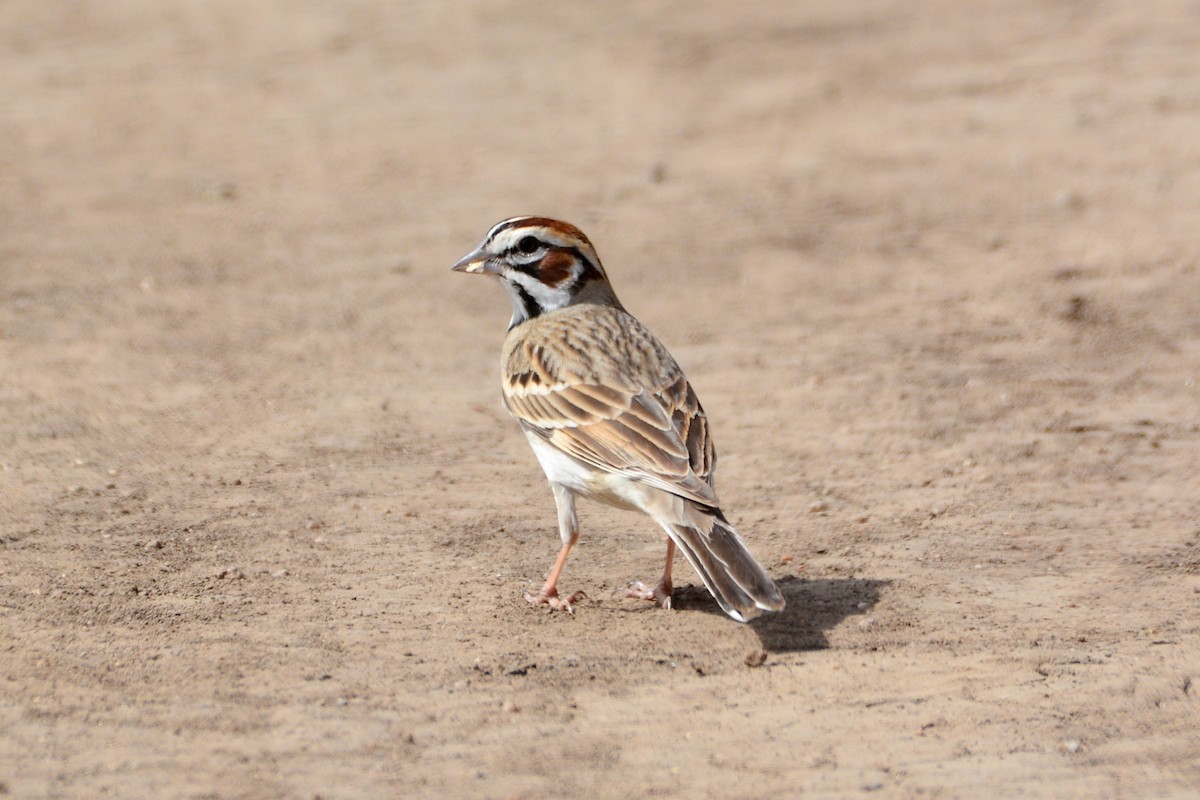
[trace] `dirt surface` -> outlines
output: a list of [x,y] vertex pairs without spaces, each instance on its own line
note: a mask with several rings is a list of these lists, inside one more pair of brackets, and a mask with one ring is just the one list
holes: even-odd
[[[14,2],[0,4],[0,796],[20,797],[305,798],[450,797],[1196,797],[1200,773],[1200,13],[1194,3],[699,3],[521,4]],[[705,403],[722,460],[717,482],[729,515],[783,588],[787,611],[747,626],[724,617],[681,561],[675,611],[665,613],[613,594],[661,569],[661,537],[647,519],[584,504],[584,534],[562,584],[589,594],[572,618],[526,606],[557,550],[553,501],[533,456],[498,401],[497,354],[510,309],[498,286],[447,271],[499,219],[526,212],[574,221],[592,237],[623,301],[671,347]]]

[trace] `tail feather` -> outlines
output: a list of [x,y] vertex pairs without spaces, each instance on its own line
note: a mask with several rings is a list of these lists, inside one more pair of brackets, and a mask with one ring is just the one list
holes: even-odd
[[719,510],[703,507],[685,500],[686,523],[673,522],[665,528],[696,571],[721,608],[736,620],[746,622],[766,611],[780,611],[786,603],[775,584]]

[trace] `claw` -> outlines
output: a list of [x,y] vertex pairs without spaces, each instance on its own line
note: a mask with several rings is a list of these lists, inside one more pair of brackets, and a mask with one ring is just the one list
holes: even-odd
[[544,591],[535,594],[529,591],[524,592],[524,597],[527,602],[534,606],[546,605],[555,610],[561,610],[573,615],[574,611],[573,604],[582,599],[586,599],[587,595],[581,590],[572,593],[565,598],[559,596],[556,588],[548,592]]
[[641,581],[637,581],[624,591],[624,597],[652,602],[660,607],[669,610],[672,606],[672,598],[673,586],[669,583],[661,582],[652,588]]

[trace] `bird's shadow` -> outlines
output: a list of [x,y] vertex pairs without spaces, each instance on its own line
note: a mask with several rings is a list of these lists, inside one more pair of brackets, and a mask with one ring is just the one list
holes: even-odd
[[[749,623],[767,652],[794,652],[826,649],[830,646],[825,634],[848,617],[865,614],[874,607],[891,581],[860,578],[830,579],[809,579],[787,577],[776,582],[786,601],[786,606],[781,612],[765,614]],[[687,586],[675,590],[672,605],[679,610],[696,610],[720,615],[724,614],[703,586]]]

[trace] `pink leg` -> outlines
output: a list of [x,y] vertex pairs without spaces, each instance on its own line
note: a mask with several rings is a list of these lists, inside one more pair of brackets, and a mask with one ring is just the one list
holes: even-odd
[[676,545],[673,540],[668,537],[666,559],[663,574],[656,586],[650,587],[640,581],[635,582],[625,593],[626,597],[654,602],[661,607],[667,609],[671,609],[673,587],[671,575]]
[[524,598],[532,605],[547,605],[553,608],[573,613],[572,604],[587,596],[581,591],[577,591],[564,598],[559,596],[557,588],[557,582],[574,542],[570,541],[565,543],[560,551],[548,577],[540,592],[535,595],[531,592],[525,592]]
[[525,592],[524,597],[532,606],[546,605],[552,608],[573,613],[572,604],[587,596],[581,591],[577,591],[563,598],[558,595],[557,583],[570,551],[577,540],[579,535],[577,519],[574,508],[574,496],[569,490],[556,484],[550,484],[556,500],[560,533],[563,545],[545,583],[539,593]]

